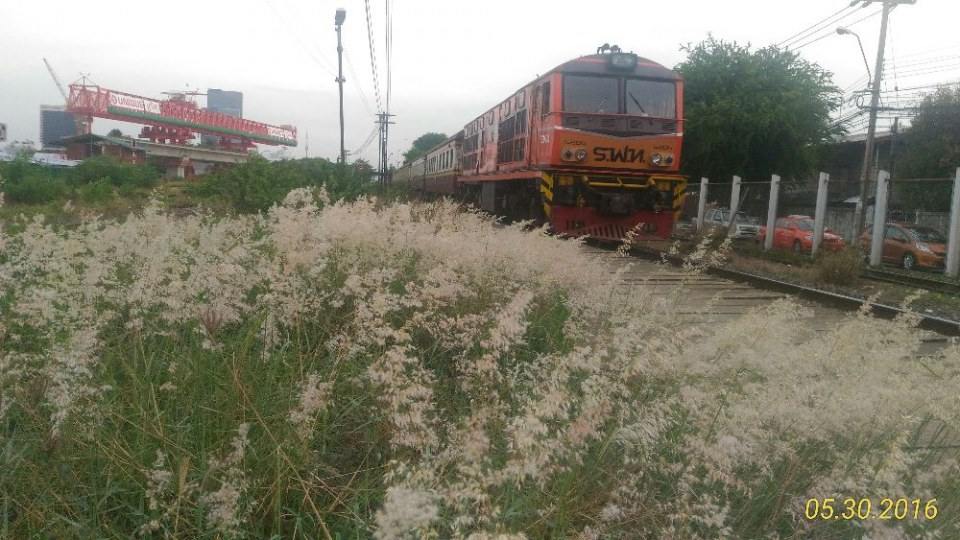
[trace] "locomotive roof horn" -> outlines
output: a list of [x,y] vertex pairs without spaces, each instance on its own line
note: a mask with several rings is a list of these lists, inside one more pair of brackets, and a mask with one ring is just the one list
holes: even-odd
[[611,53],[614,54],[621,52],[621,49],[617,44],[611,45],[607,43],[602,44],[597,50],[597,54]]

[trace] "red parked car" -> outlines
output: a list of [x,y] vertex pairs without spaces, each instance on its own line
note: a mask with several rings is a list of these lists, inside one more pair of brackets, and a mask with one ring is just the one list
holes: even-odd
[[[775,226],[773,242],[774,249],[787,249],[792,250],[796,253],[807,253],[812,251],[814,228],[814,219],[808,216],[800,215],[791,215],[777,220]],[[835,251],[841,250],[846,246],[843,238],[826,228],[821,246],[824,250]],[[764,243],[766,234],[766,228],[762,227],[757,242]]]

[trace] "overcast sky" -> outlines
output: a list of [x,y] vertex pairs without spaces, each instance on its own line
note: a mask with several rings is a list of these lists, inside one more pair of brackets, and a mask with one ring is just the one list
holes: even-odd
[[[213,87],[244,92],[244,117],[273,124],[294,124],[299,130],[300,145],[287,154],[302,157],[308,132],[310,156],[335,157],[338,151],[335,8],[345,7],[346,146],[356,150],[372,131],[376,106],[364,8],[362,0],[224,0],[143,2],[139,1],[1,0],[0,5],[0,121],[8,124],[8,139],[39,139],[39,105],[63,103],[41,60],[47,56],[65,84],[73,83],[82,71],[103,87],[159,98],[164,90]],[[680,45],[700,41],[712,33],[715,37],[763,46],[781,41],[849,5],[848,0],[673,0],[667,3],[644,0],[483,0],[393,0],[393,60],[391,112],[397,115],[390,135],[394,161],[424,131],[453,133],[478,114],[541,73],[568,59],[593,52],[600,43],[613,43],[671,67],[685,58]],[[892,14],[888,52],[898,65],[896,85],[906,88],[960,79],[960,0],[918,0],[916,5],[899,7]],[[854,37],[834,34],[835,23],[806,41],[831,33],[800,52],[835,73],[835,83],[842,88],[863,86],[867,72]],[[385,95],[384,0],[370,0],[381,91]],[[872,69],[881,19],[875,15],[851,27],[861,35]],[[103,134],[113,126],[136,135],[138,126],[97,120],[93,129]],[[840,24],[850,24],[880,9],[875,5],[851,12]],[[375,162],[375,140],[361,155]]]

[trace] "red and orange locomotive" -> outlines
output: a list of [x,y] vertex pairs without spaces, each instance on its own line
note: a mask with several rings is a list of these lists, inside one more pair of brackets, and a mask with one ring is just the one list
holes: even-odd
[[395,171],[392,180],[428,193],[458,196],[474,202],[487,212],[519,219],[545,219],[555,233],[618,240],[634,228],[641,237],[668,238],[682,203],[686,182],[679,172],[683,127],[683,82],[679,75],[659,64],[606,45],[597,52],[559,65],[466,125],[462,131],[428,152],[424,157]]

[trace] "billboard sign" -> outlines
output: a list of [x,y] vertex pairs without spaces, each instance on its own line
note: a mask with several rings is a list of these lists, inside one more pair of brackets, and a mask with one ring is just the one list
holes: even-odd
[[268,126],[267,129],[269,136],[274,138],[289,141],[296,141],[296,137],[291,129]]
[[111,92],[109,96],[109,106],[139,113],[155,115],[160,115],[161,113],[159,101],[149,99]]

